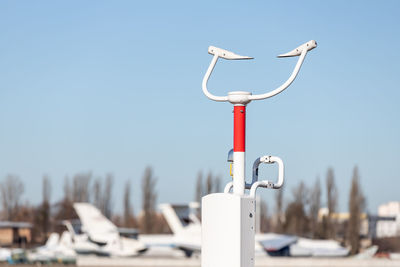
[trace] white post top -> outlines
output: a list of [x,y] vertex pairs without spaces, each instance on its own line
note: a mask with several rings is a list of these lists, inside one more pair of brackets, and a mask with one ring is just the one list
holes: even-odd
[[228,101],[233,104],[246,104],[253,100],[260,100],[268,98],[277,95],[283,91],[293,82],[297,75],[308,51],[309,51],[318,46],[315,40],[312,40],[308,42],[301,45],[295,49],[287,53],[279,55],[278,57],[288,57],[299,56],[297,63],[291,75],[286,82],[277,88],[267,93],[258,95],[253,95],[249,92],[245,92],[241,91],[228,93],[228,96],[216,96],[210,93],[207,88],[207,84],[210,76],[217,62],[218,58],[222,58],[230,60],[239,60],[254,59],[251,57],[238,55],[230,51],[219,48],[212,46],[209,47],[208,52],[213,55],[212,60],[203,79],[202,86],[203,92],[208,98],[212,100],[221,102]]

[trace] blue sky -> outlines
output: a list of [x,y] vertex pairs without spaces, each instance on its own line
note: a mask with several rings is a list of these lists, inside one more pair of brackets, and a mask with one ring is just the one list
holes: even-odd
[[[399,68],[400,26],[399,1],[182,1],[1,1],[0,10],[0,178],[10,173],[18,174],[25,183],[25,198],[37,204],[41,197],[41,181],[43,174],[49,174],[53,184],[53,202],[61,197],[63,178],[81,172],[93,171],[94,176],[103,176],[110,171],[115,176],[114,205],[117,211],[121,208],[121,191],[126,180],[131,180],[136,212],[140,202],[140,180],[146,166],[152,166],[158,181],[159,202],[185,202],[193,199],[195,179],[199,170],[223,176],[224,183],[229,181],[226,155],[232,144],[232,108],[230,104],[211,102],[201,92],[201,81],[211,59],[207,52],[208,45],[215,45],[245,55],[254,56],[255,60],[246,62],[220,61],[209,83],[212,92],[221,95],[233,90],[242,90],[260,93],[273,89],[287,79],[296,62],[296,58],[276,59],[276,55],[290,50],[311,39],[318,41],[318,48],[309,53],[297,79],[288,90],[272,99],[250,103],[247,112],[247,174],[250,179],[250,167],[256,157],[269,154],[280,156],[286,164],[286,198],[290,200],[290,190],[302,180],[311,185],[319,175],[324,182],[327,167],[334,167],[339,193],[340,210],[346,210],[352,170],[358,164],[363,188],[368,200],[368,209],[374,213],[380,203],[393,200],[400,201],[400,143]],[[262,191],[262,196],[273,210],[273,191]],[[263,167],[261,177],[272,177],[276,170]]]

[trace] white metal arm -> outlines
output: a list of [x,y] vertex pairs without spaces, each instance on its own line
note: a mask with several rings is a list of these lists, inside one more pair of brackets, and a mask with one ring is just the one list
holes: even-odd
[[216,64],[218,59],[218,55],[216,54],[215,54],[211,62],[203,79],[202,86],[203,93],[210,99],[215,101],[219,101],[221,102],[229,100],[227,96],[217,96],[213,95],[208,91],[207,87],[207,83],[210,76]]
[[230,191],[233,187],[233,182],[228,182],[230,183],[227,183],[224,189],[224,193],[229,193]]
[[296,65],[291,75],[286,82],[274,90],[264,94],[256,95],[250,95],[249,98],[251,100],[260,100],[268,98],[276,95],[282,92],[283,91],[293,82],[297,75],[299,71],[307,53],[307,50],[303,50],[301,53]]
[[291,75],[287,81],[273,91],[264,94],[256,95],[241,95],[239,99],[227,96],[216,96],[210,93],[207,88],[207,83],[212,72],[217,62],[219,57],[230,60],[234,60],[253,59],[252,57],[242,56],[236,54],[232,52],[219,48],[211,46],[209,47],[208,52],[213,55],[214,55],[205,75],[203,79],[202,86],[203,93],[211,100],[223,102],[224,101],[229,101],[234,104],[250,102],[252,100],[259,100],[271,97],[276,95],[280,93],[284,90],[293,82],[297,75],[308,51],[314,49],[317,45],[316,41],[312,40],[285,54],[282,54],[277,57],[287,57],[300,56],[294,69]]

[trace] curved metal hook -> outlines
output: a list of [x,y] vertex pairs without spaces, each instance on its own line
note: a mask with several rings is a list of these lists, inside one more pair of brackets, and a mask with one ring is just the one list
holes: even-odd
[[228,97],[226,96],[216,96],[210,93],[207,88],[207,83],[212,72],[216,64],[218,59],[218,55],[216,53],[213,57],[211,62],[203,79],[202,84],[202,89],[204,94],[210,99],[216,101],[223,102],[228,100]]

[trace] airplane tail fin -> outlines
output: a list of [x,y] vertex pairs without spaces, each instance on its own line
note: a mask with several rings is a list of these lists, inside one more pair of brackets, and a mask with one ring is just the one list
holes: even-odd
[[62,221],[62,223],[67,229],[67,230],[69,233],[72,239],[76,238],[75,237],[75,231],[73,227],[71,222],[67,220],[63,220],[65,221]]
[[49,237],[46,242],[45,246],[48,247],[53,247],[57,246],[57,245],[59,241],[59,234],[57,233],[51,233]]
[[184,226],[177,213],[171,204],[160,204],[159,207],[172,232],[175,234],[177,234],[181,232],[183,230]]
[[92,240],[96,242],[103,243],[107,243],[110,239],[114,239],[117,235],[119,238],[118,228],[108,219],[100,212],[100,210],[93,205],[89,203],[74,203],[74,207],[79,217],[82,224],[82,230],[87,233]]
[[66,231],[64,231],[61,236],[60,240],[60,244],[64,246],[69,247],[72,245],[72,237],[70,232]]
[[199,221],[197,217],[194,219],[195,215],[191,213],[191,206],[186,204],[181,205],[165,204],[160,204],[159,207],[169,226],[174,234],[178,234],[182,232],[189,224],[199,224]]

